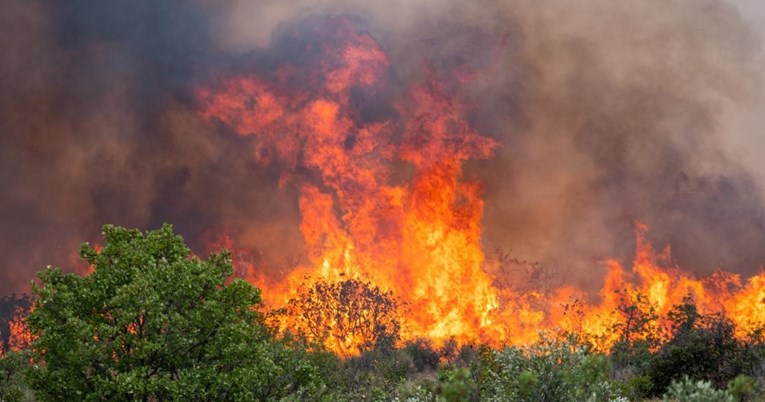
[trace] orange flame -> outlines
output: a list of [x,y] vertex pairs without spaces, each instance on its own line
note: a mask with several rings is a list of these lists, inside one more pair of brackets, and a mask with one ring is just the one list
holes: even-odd
[[[296,270],[288,279],[286,289],[294,289],[309,275],[316,279],[333,280],[361,277],[393,292],[404,300],[411,312],[403,336],[444,340],[452,336],[464,341],[481,336],[483,331],[492,329],[490,313],[499,303],[490,278],[481,268],[484,257],[479,245],[483,205],[478,184],[461,180],[462,163],[467,159],[490,157],[495,146],[494,141],[477,133],[465,119],[463,106],[441,88],[435,76],[412,91],[398,109],[404,124],[401,146],[393,142],[397,129],[393,121],[359,122],[351,98],[352,89],[372,91],[388,71],[388,59],[371,36],[356,31],[348,21],[339,20],[337,25],[341,46],[322,49],[320,65],[328,67],[321,75],[322,84],[314,93],[291,96],[282,89],[279,77],[268,83],[256,77],[237,77],[226,79],[218,90],[202,89],[199,95],[204,104],[203,117],[222,120],[240,135],[257,138],[255,154],[261,163],[278,162],[284,170],[281,182],[293,181],[301,190],[299,205],[303,220],[300,228],[310,254],[311,264]],[[392,181],[391,163],[398,159],[412,164],[412,182],[401,184]],[[264,294],[277,306],[294,296],[294,290],[281,292],[270,289]],[[320,178],[317,184],[297,175],[299,168],[308,169]],[[276,75],[289,78],[290,68]]]
[[[401,313],[403,339],[427,338],[438,343],[454,337],[457,342],[524,343],[536,341],[541,330],[576,332],[606,350],[622,335],[613,328],[629,328],[630,314],[664,316],[691,293],[701,313],[722,312],[735,322],[739,336],[745,336],[765,324],[765,275],[756,276],[742,285],[738,275],[722,273],[699,280],[670,265],[670,249],[657,253],[645,239],[646,226],[637,225],[637,253],[630,273],[619,262],[610,260],[598,303],[586,303],[587,295],[567,285],[547,292],[535,291],[520,293],[495,286],[495,277],[487,273],[480,244],[483,207],[480,184],[462,178],[463,161],[489,158],[498,144],[474,130],[467,117],[469,109],[454,96],[444,82],[465,83],[465,73],[453,78],[443,73],[429,72],[425,81],[406,92],[387,119],[361,118],[354,96],[359,93],[375,95],[384,89],[391,71],[387,57],[373,37],[357,29],[348,19],[332,19],[332,29],[311,27],[323,44],[305,49],[313,63],[307,68],[286,66],[271,74],[230,76],[217,85],[197,91],[203,118],[222,122],[240,136],[251,139],[256,160],[264,165],[277,163],[281,170],[280,185],[296,185],[300,191],[299,208],[302,218],[300,227],[310,259],[277,285],[254,278],[271,306],[282,306],[296,296],[297,289],[319,280],[362,279],[393,293],[407,305]],[[668,324],[660,320],[634,337],[662,336]],[[629,304],[637,308],[626,312]]]
[[[701,315],[721,314],[734,323],[737,336],[742,339],[756,336],[756,332],[765,327],[765,273],[750,278],[743,286],[738,275],[720,271],[706,278],[696,278],[671,265],[670,248],[657,253],[645,237],[648,228],[638,222],[636,232],[636,255],[630,272],[626,271],[619,262],[612,260],[607,261],[608,271],[601,289],[599,303],[585,304],[587,295],[570,287],[560,287],[550,294],[542,308],[530,309],[522,306],[516,314],[521,316],[536,313],[540,319],[538,329],[550,331],[563,331],[577,334],[594,344],[599,350],[609,350],[620,338],[624,339],[625,329],[629,324],[629,313],[654,317],[648,326],[633,334],[631,341],[653,337],[659,343],[667,340],[670,329],[669,314],[673,307],[683,304],[686,297],[691,297]],[[523,343],[538,339],[516,325],[510,316],[503,322],[507,329],[508,341],[512,343]]]
[[18,351],[27,348],[33,340],[33,336],[26,322],[25,318],[28,313],[25,309],[18,307],[15,311],[13,316],[8,323],[10,331],[8,346],[11,351]]

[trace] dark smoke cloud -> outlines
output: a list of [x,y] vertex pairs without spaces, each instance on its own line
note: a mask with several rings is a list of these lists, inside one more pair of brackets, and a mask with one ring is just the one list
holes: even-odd
[[[591,2],[589,10],[563,1],[547,4],[560,6],[555,12],[534,10],[521,20],[525,39],[522,60],[527,66],[520,99],[509,98],[521,107],[525,127],[519,127],[511,145],[503,149],[499,158],[489,163],[486,172],[508,170],[513,173],[488,182],[487,221],[499,223],[487,227],[489,238],[512,247],[530,257],[541,256],[560,266],[572,266],[583,282],[596,276],[587,274],[600,268],[590,262],[608,254],[627,261],[633,253],[633,220],[644,221],[651,229],[649,238],[658,246],[671,245],[678,264],[701,275],[722,267],[752,274],[765,260],[765,238],[762,193],[750,174],[727,156],[724,149],[726,133],[721,121],[723,111],[760,101],[759,44],[735,11],[721,2],[643,2],[639,3]],[[484,90],[492,89],[490,79]]]
[[405,0],[383,1],[172,1],[5,1],[0,7],[0,256],[0,294],[23,290],[35,271],[47,264],[70,266],[71,254],[82,240],[96,240],[103,222],[150,229],[168,220],[199,249],[219,233],[229,234],[239,246],[274,264],[301,247],[295,189],[278,187],[279,171],[255,165],[247,141],[218,126],[201,121],[195,113],[194,89],[225,72],[257,69],[298,56],[288,37],[309,16],[350,15],[379,41],[390,57],[395,82],[403,88],[423,79],[426,64],[435,69],[476,71],[474,82],[453,89],[474,106],[473,122],[485,134],[497,138],[503,144],[495,159],[471,164],[466,174],[486,184],[486,247],[502,246],[521,256],[573,269],[586,279],[602,269],[595,263],[608,255],[628,260],[632,252],[635,219],[651,226],[649,238],[660,245],[671,244],[679,264],[700,274],[721,266],[748,274],[765,262],[765,221],[761,184],[725,152],[726,131],[721,117],[739,108],[760,104],[760,45],[736,11],[721,1],[693,0],[618,2],[605,0],[489,1]]
[[[276,187],[274,175],[252,167],[249,154],[234,136],[226,137],[202,124],[193,111],[193,88],[212,71],[221,69],[232,59],[218,53],[211,42],[208,9],[185,1],[155,2],[40,2],[12,1],[3,3],[0,48],[3,55],[0,67],[0,185],[4,192],[0,196],[0,250],[4,280],[0,282],[0,294],[23,290],[36,271],[48,264],[71,266],[72,255],[82,241],[97,241],[101,225],[108,222],[133,227],[150,228],[168,220],[200,249],[202,240],[229,228],[249,246],[257,236],[243,232],[245,223],[250,230],[266,230],[271,234],[262,239],[295,237],[274,224],[275,219],[296,214],[296,205],[271,197]],[[289,201],[289,192],[280,193]]]

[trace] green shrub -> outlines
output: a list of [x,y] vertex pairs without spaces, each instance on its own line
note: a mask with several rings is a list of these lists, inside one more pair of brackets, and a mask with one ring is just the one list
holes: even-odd
[[710,381],[701,380],[695,381],[686,376],[680,380],[672,382],[664,396],[664,401],[679,402],[735,402],[734,397],[728,391],[715,389]]
[[450,402],[456,402],[479,401],[479,390],[477,384],[473,379],[470,372],[467,368],[449,368],[440,372],[436,392],[439,401]]
[[758,392],[756,380],[749,376],[741,374],[729,382],[727,390],[737,400],[748,400],[753,397]]
[[525,349],[509,347],[499,351],[486,350],[477,366],[481,395],[481,400],[492,401],[608,401],[619,400],[621,396],[620,390],[609,378],[611,367],[605,356],[591,353],[587,347],[583,347],[570,340],[560,341],[545,340],[535,345]]
[[699,318],[702,325],[688,328],[675,334],[673,338],[656,352],[648,365],[646,374],[650,376],[654,388],[653,395],[661,395],[673,380],[677,380],[685,376],[695,379],[706,379],[719,388],[725,387],[727,383],[741,373],[748,366],[746,351],[741,342],[735,338],[733,324],[722,318],[713,316]]
[[421,339],[407,342],[404,347],[404,352],[409,355],[416,371],[420,372],[437,369],[440,361],[440,356],[437,350],[432,345],[429,340]]
[[651,393],[653,389],[653,384],[650,377],[647,375],[635,375],[625,380],[621,385],[622,393],[631,400],[639,400],[648,397]]
[[27,361],[29,357],[28,353],[24,351],[16,352],[10,351],[4,355],[0,355],[0,401],[7,402],[21,401],[28,390],[24,376],[28,366]]

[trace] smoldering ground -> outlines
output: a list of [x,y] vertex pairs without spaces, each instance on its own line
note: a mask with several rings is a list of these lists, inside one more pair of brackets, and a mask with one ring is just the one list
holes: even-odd
[[678,264],[701,275],[720,267],[746,274],[755,272],[765,260],[765,220],[761,188],[763,183],[725,150],[730,137],[723,116],[761,104],[761,49],[756,36],[735,9],[722,1],[681,0],[632,2],[547,0],[459,2],[450,0],[384,1],[187,1],[35,2],[11,0],[0,6],[0,184],[0,249],[3,278],[0,293],[24,290],[33,273],[47,264],[68,266],[80,241],[97,239],[103,222],[150,229],[167,220],[200,251],[221,232],[230,236],[239,248],[251,251],[266,266],[279,266],[287,255],[301,248],[296,189],[278,186],[278,166],[262,167],[253,161],[248,141],[197,117],[193,90],[228,72],[262,68],[300,58],[300,23],[309,17],[347,15],[369,32],[389,55],[394,92],[425,79],[426,69],[468,71],[471,80],[451,83],[450,89],[472,106],[470,120],[485,135],[496,138],[501,145],[494,159],[471,162],[464,174],[485,184],[484,246],[508,248],[521,257],[569,269],[575,281],[585,285],[604,270],[598,261],[611,256],[627,261],[633,252],[634,221],[650,226],[649,238],[658,245],[671,244]]

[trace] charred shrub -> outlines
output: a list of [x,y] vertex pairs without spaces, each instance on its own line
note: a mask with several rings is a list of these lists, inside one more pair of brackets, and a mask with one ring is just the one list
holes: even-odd
[[311,342],[318,343],[347,357],[375,349],[391,349],[399,338],[400,326],[397,316],[399,305],[391,292],[385,292],[370,283],[351,279],[334,283],[319,281],[297,297],[292,299],[285,310],[286,317],[294,326],[293,330]]

